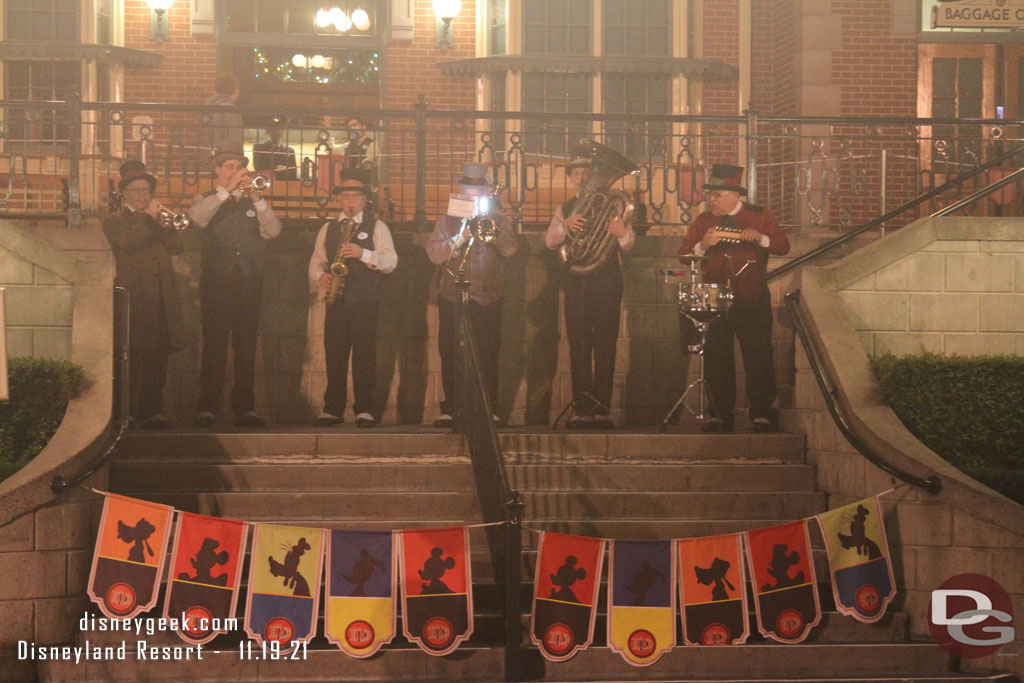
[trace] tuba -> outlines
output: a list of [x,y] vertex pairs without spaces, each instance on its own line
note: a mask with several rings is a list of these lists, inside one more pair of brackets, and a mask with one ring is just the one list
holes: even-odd
[[626,223],[630,222],[634,208],[631,196],[623,190],[610,190],[611,186],[623,176],[637,174],[640,168],[625,156],[606,146],[591,140],[583,139],[579,144],[587,150],[591,160],[590,172],[570,215],[584,214],[585,218],[584,226],[578,231],[569,233],[559,250],[559,257],[573,275],[586,276],[600,269],[617,250],[616,238],[607,229],[607,222],[617,215]]
[[342,255],[342,249],[350,240],[356,224],[352,218],[346,217],[340,221],[341,237],[337,253],[329,268],[332,279],[325,298],[326,306],[333,306],[344,291],[345,282],[348,272],[348,268]]

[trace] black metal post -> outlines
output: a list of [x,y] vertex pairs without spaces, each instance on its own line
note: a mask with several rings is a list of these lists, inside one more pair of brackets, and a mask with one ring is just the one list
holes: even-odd
[[414,232],[427,232],[427,217],[425,206],[426,160],[426,137],[427,133],[426,116],[428,105],[423,95],[418,95],[418,102],[414,105],[416,136],[416,178],[414,224]]
[[521,644],[522,640],[520,608],[521,600],[522,528],[521,523],[524,506],[519,490],[513,490],[505,505],[504,542],[505,555],[502,579],[504,586],[505,599],[504,606],[505,634],[505,681],[520,681],[524,679],[524,670]]

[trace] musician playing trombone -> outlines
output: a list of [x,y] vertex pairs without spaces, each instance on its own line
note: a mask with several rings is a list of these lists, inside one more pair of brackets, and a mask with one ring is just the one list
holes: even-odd
[[[440,415],[433,424],[438,428],[453,427],[453,416],[456,406],[456,354],[460,295],[456,281],[461,260],[464,255],[465,273],[469,282],[469,313],[484,380],[492,406],[496,405],[498,386],[498,357],[501,341],[503,260],[518,252],[518,240],[507,218],[493,211],[492,216],[498,232],[492,241],[475,240],[468,254],[464,252],[471,238],[468,222],[459,217],[448,215],[440,216],[429,239],[426,250],[431,262],[439,266],[440,283],[437,300],[439,318],[438,341],[444,397],[440,405]],[[463,166],[463,175],[458,182],[458,194],[480,198],[487,197],[486,164],[466,162]]]
[[234,352],[234,384],[231,394],[231,405],[237,427],[263,427],[264,421],[255,411],[255,364],[263,278],[262,255],[264,242],[277,236],[283,227],[266,200],[262,198],[249,173],[241,142],[233,139],[224,141],[211,161],[216,186],[214,190],[194,196],[189,215],[194,224],[201,229],[201,256],[200,297],[203,343],[200,374],[200,394],[197,406],[196,426],[206,427],[214,425],[222,400],[229,338]]
[[[621,257],[632,249],[635,243],[635,234],[631,225],[616,214],[608,220],[605,229],[614,236],[618,249],[606,263],[595,271],[582,275],[565,272],[563,308],[569,347],[573,400],[573,416],[566,425],[570,428],[612,428],[614,424],[610,416],[616,348],[620,325],[620,310],[623,288]],[[545,244],[551,250],[559,249],[569,234],[585,228],[585,215],[571,213],[589,176],[592,161],[586,148],[579,147],[572,150],[572,157],[566,165],[566,173],[577,194],[556,209],[545,236]]]
[[[769,210],[740,200],[748,193],[741,183],[743,167],[715,163],[706,184],[708,209],[699,215],[689,229],[679,251],[682,256],[691,254],[702,257],[703,282],[730,286],[734,298],[728,311],[711,322],[704,351],[708,386],[712,397],[711,418],[701,427],[705,433],[731,432],[736,398],[735,379],[734,336],[739,340],[744,366],[750,419],[756,432],[778,431],[778,412],[772,405],[776,396],[776,384],[771,341],[772,320],[771,299],[766,278],[768,256],[788,254],[790,246],[776,219]],[[680,331],[685,341],[689,326],[680,315]]]
[[327,383],[322,411],[312,424],[321,428],[343,423],[347,397],[347,377],[351,353],[355,415],[357,427],[374,427],[379,425],[374,413],[379,276],[394,271],[398,259],[387,224],[373,216],[366,206],[371,190],[365,181],[365,171],[343,170],[339,184],[334,191],[340,210],[338,218],[325,223],[318,233],[308,270],[311,289],[325,300],[324,343]]
[[103,229],[116,259],[116,285],[126,288],[130,295],[130,388],[133,424],[144,429],[165,429],[174,426],[163,414],[163,395],[169,355],[186,345],[178,283],[170,256],[182,253],[183,241],[179,231],[158,221],[161,206],[153,197],[157,181],[140,160],[129,160],[121,165],[118,188],[123,200],[122,210],[103,219]]

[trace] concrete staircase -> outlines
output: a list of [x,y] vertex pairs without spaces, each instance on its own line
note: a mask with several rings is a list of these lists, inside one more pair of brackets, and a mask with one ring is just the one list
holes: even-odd
[[[196,512],[248,520],[338,528],[391,529],[481,522],[470,462],[462,439],[435,430],[390,428],[367,432],[345,429],[329,432],[200,433],[132,434],[110,472],[110,490]],[[815,490],[813,467],[804,462],[802,437],[791,435],[538,432],[512,429],[500,433],[514,485],[524,493],[526,527],[613,538],[673,538],[740,531],[808,516],[827,509],[826,495]],[[651,667],[635,669],[605,646],[604,587],[593,646],[566,663],[550,663],[528,648],[529,680],[560,681],[802,680],[943,681],[1017,680],[1012,677],[950,674],[947,656],[932,642],[908,642],[907,615],[893,608],[880,624],[866,625],[836,614],[827,580],[827,561],[812,529],[824,619],[805,644],[786,646],[761,639],[753,622],[748,645],[719,648],[679,646]],[[498,681],[503,671],[501,592],[495,584],[483,529],[472,529],[475,631],[470,643],[445,658],[432,657],[408,645],[402,637],[370,660],[351,659],[317,636],[304,659],[243,662],[238,653],[243,631],[222,635],[206,646],[203,662],[128,661],[39,664],[40,680],[343,681]],[[526,643],[537,535],[524,530],[522,623]],[[123,637],[92,632],[78,636],[95,644],[119,644]],[[151,646],[183,646],[173,634],[144,637]]]

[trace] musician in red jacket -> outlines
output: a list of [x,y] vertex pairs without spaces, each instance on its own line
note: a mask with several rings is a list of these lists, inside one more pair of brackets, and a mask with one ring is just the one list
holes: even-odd
[[[791,245],[770,210],[740,200],[748,193],[741,183],[743,167],[715,163],[706,185],[708,210],[700,214],[690,227],[679,251],[680,255],[694,255],[702,257],[703,282],[729,286],[734,296],[730,310],[712,322],[708,330],[705,358],[706,377],[712,398],[711,418],[702,427],[703,432],[720,433],[731,431],[736,400],[734,346],[733,337],[738,337],[743,358],[750,418],[757,433],[778,431],[778,412],[772,405],[777,395],[771,341],[772,320],[771,301],[766,278],[768,256],[787,254]],[[692,325],[681,315],[680,328],[683,334]]]

